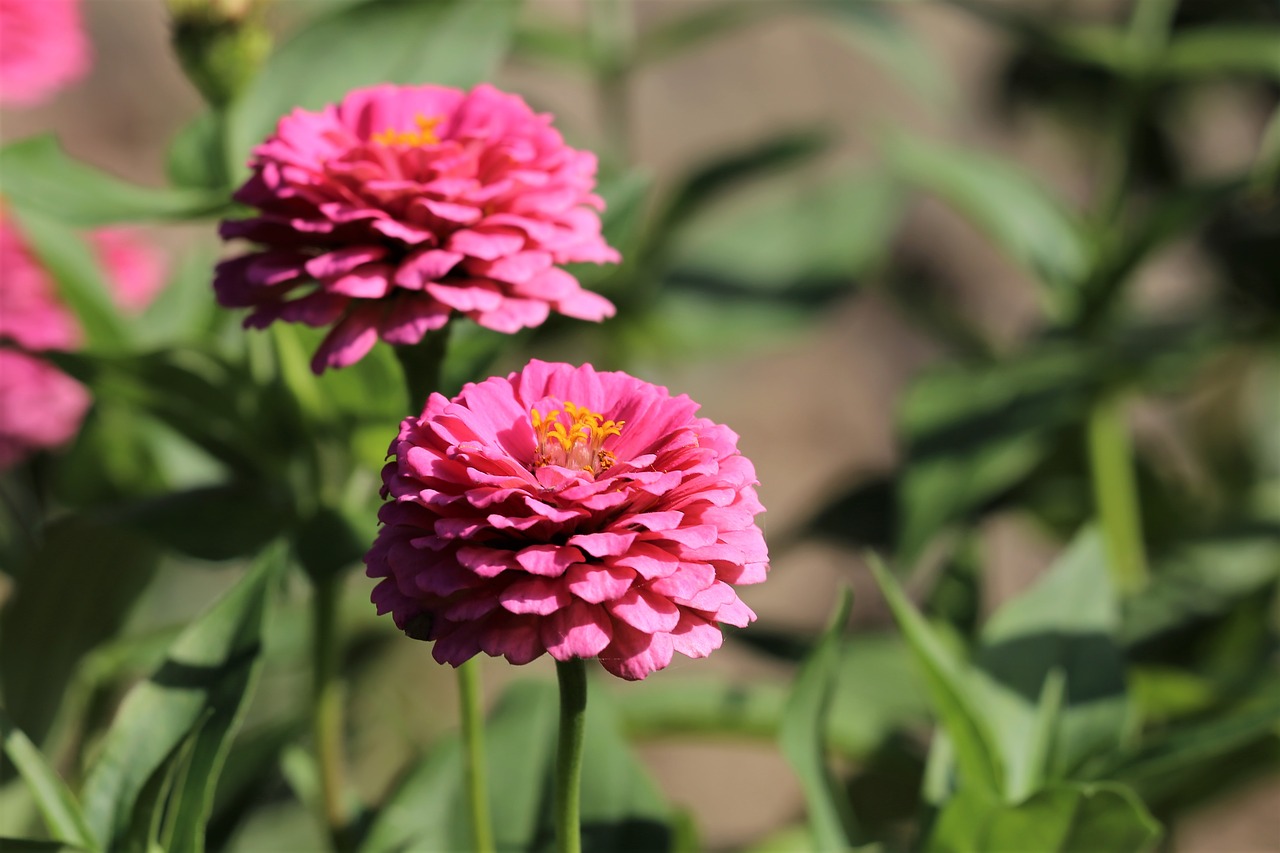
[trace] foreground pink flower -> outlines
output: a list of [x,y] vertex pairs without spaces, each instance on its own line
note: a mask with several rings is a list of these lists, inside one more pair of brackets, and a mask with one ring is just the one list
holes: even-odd
[[546,652],[558,660],[597,657],[612,674],[634,681],[669,665],[674,652],[703,658],[722,644],[721,624],[745,626],[756,616],[738,597],[733,585],[763,582],[767,572],[767,550],[754,516],[762,512],[753,465],[738,452],[735,433],[696,414],[697,403],[625,374],[532,361],[522,372],[466,386],[454,401],[433,393],[420,417],[407,418],[389,451],[396,458],[384,468],[383,526],[366,559],[368,576],[381,579],[371,595],[380,613],[391,612],[398,627],[417,639],[434,640],[434,658],[457,666],[482,651],[523,665]]
[[[76,349],[83,341],[78,321],[57,295],[56,284],[10,222],[0,215],[0,347],[18,346],[23,352],[0,348],[0,467],[4,470],[37,450],[57,447],[74,437],[91,400],[81,385],[49,364],[27,353]],[[155,250],[131,232],[105,228],[90,235],[117,303],[127,310],[139,311],[150,302],[164,281],[165,264]]]
[[36,105],[52,96],[55,92],[83,76],[90,64],[90,47],[82,27],[79,0],[0,0],[0,104],[24,106]]
[[511,332],[541,324],[552,310],[573,317],[597,321],[614,314],[611,302],[582,288],[575,277],[557,265],[574,262],[617,262],[620,258],[600,234],[601,199],[593,193],[597,163],[593,154],[567,147],[547,116],[534,113],[521,98],[482,84],[469,92],[431,85],[412,87],[383,85],[356,91],[318,113],[298,109],[281,120],[275,134],[254,151],[251,176],[234,198],[261,211],[258,216],[222,223],[221,236],[250,240],[263,247],[219,265],[214,283],[221,305],[253,308],[245,326],[264,327],[278,319],[332,329],[312,361],[314,371],[350,365],[364,356],[379,339],[395,345],[415,344],[457,312],[494,331]]

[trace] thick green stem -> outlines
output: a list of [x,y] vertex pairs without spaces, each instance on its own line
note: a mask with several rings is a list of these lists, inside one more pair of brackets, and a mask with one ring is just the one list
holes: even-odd
[[1149,579],[1142,531],[1140,507],[1134,469],[1131,444],[1120,401],[1114,398],[1103,398],[1095,403],[1090,415],[1088,430],[1089,455],[1095,500],[1095,509],[1100,522],[1110,570],[1117,590],[1121,595],[1131,595],[1141,590]]
[[490,816],[486,772],[483,712],[477,660],[470,660],[457,668],[458,687],[460,695],[461,723],[465,754],[465,780],[470,823],[472,829],[474,848],[479,853],[493,853],[495,845]]
[[585,662],[578,657],[570,660],[557,662],[557,673],[560,691],[559,735],[556,770],[555,795],[555,812],[556,848],[559,853],[581,853],[580,804],[580,784],[587,699],[587,688]]
[[326,822],[334,849],[338,851],[349,850],[350,817],[347,808],[343,754],[342,687],[339,676],[340,645],[338,641],[337,601],[341,577],[335,575],[314,580],[313,613],[313,732],[320,775],[322,802]]

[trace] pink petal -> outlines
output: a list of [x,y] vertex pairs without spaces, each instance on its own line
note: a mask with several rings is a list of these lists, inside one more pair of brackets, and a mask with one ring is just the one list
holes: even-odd
[[719,627],[698,615],[687,611],[682,611],[678,625],[670,632],[674,650],[691,658],[704,658],[723,644],[723,634]]
[[532,574],[552,578],[560,577],[571,565],[584,559],[582,552],[575,547],[551,545],[536,545],[525,548],[516,555],[516,560],[521,567]]
[[599,655],[602,665],[611,673],[627,680],[641,680],[651,672],[663,669],[670,663],[674,649],[671,636],[667,633],[649,634],[635,629],[620,621],[614,621],[612,642]]
[[513,613],[531,613],[541,615],[546,615],[566,606],[570,601],[570,592],[563,584],[556,580],[533,576],[525,580],[518,581],[510,585],[499,594],[498,598],[504,608]]
[[549,653],[558,660],[568,660],[572,658],[590,658],[599,654],[610,642],[613,636],[612,621],[601,606],[580,601],[573,601],[566,607],[553,613],[542,621],[541,639]]
[[592,564],[578,563],[568,569],[562,579],[569,591],[578,598],[591,603],[598,603],[616,599],[625,594],[635,579],[635,573],[628,569],[601,566]]
[[675,628],[679,620],[679,611],[676,606],[670,599],[642,588],[638,589],[633,587],[608,606],[609,611],[615,616],[638,630],[650,633],[669,631]]

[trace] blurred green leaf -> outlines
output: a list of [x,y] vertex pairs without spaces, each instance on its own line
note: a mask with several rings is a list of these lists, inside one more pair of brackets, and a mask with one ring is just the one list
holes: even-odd
[[16,586],[0,615],[0,682],[8,715],[36,742],[43,743],[73,671],[85,653],[120,629],[128,612],[157,569],[157,554],[152,546],[133,533],[85,517],[71,515],[49,522],[40,544],[23,565],[11,567]]
[[119,222],[182,220],[216,215],[230,204],[230,199],[224,191],[187,188],[148,188],[127,183],[73,159],[64,153],[54,135],[44,135],[11,143],[0,149],[0,171],[4,176],[4,192],[7,204],[52,218],[68,225],[84,227]]
[[216,260],[216,254],[210,246],[203,245],[185,250],[175,263],[164,288],[139,316],[128,318],[129,331],[135,349],[144,351],[172,347],[202,335],[211,327],[218,308],[211,296],[210,281],[211,272]]
[[922,671],[933,709],[953,746],[962,787],[996,796],[1003,790],[1003,774],[993,736],[988,726],[987,715],[978,711],[978,696],[969,688],[965,665],[961,663],[906,597],[897,582],[876,558],[870,564],[876,580]]
[[177,186],[198,189],[219,190],[230,204],[230,176],[227,171],[227,159],[224,146],[224,134],[225,122],[224,114],[214,111],[206,111],[190,121],[176,134],[169,147],[166,162],[166,173],[170,181]]
[[246,92],[231,108],[228,129],[228,154],[233,175],[240,174],[252,148],[272,132],[281,117],[294,108],[314,110],[338,101],[352,89],[384,83],[415,84],[424,82],[466,88],[492,76],[510,41],[517,0],[488,0],[482,3],[459,0],[368,0],[316,17],[273,53]]
[[820,182],[778,184],[749,195],[737,194],[703,212],[673,239],[671,262],[677,282],[685,279],[721,281],[752,291],[788,291],[805,287],[832,290],[847,287],[855,277],[864,274],[884,256],[898,222],[900,199],[898,188],[883,176],[855,173]]
[[839,642],[852,606],[852,591],[843,588],[827,627],[798,672],[780,721],[778,736],[781,749],[799,778],[804,790],[815,850],[843,850],[850,846],[853,817],[846,798],[826,765],[826,733],[835,679],[839,671]]
[[698,47],[737,28],[748,25],[778,13],[786,5],[764,2],[736,2],[729,2],[692,4],[689,11],[672,20],[647,29],[642,33],[635,50],[634,61],[637,66],[664,61],[684,51]]
[[129,828],[136,801],[153,779],[165,773],[170,757],[190,738],[190,768],[170,805],[175,843],[183,849],[202,850],[203,826],[212,803],[214,787],[231,735],[239,723],[247,696],[251,693],[258,668],[261,632],[267,599],[281,565],[280,548],[271,548],[247,576],[177,637],[161,667],[146,681],[135,686],[126,696],[87,775],[82,794],[86,818],[96,837],[111,849]]
[[954,100],[952,85],[932,49],[904,24],[890,8],[894,3],[874,0],[810,0],[810,4],[844,25],[839,29],[853,44],[886,70],[894,78],[901,80],[930,106],[944,106]]
[[1017,804],[1007,804],[983,795],[961,794],[949,801],[941,813],[925,848],[929,851],[1008,851],[1046,853],[1050,851],[1113,851],[1117,853],[1140,853],[1150,848],[1160,837],[1162,830],[1138,797],[1123,785],[1105,783],[1092,785],[1062,784],[1043,789]]
[[1090,271],[1092,251],[1078,221],[1042,184],[1004,158],[946,145],[901,133],[887,135],[881,145],[888,162],[898,176],[928,192],[938,195],[1047,287],[1046,305],[1060,316],[1070,316],[1079,297],[1078,290]]
[[[1033,792],[1042,780],[1066,778],[1090,758],[1110,756],[1121,748],[1129,712],[1124,661],[1114,638],[1119,626],[1119,604],[1109,577],[1102,540],[1094,530],[1081,533],[1048,573],[1027,592],[1002,606],[984,627],[975,663],[981,673],[984,700],[1007,770],[1005,795],[1015,801]],[[1033,751],[1040,714],[1038,706],[1051,672],[1059,672],[1066,679],[1064,700],[1051,735],[1045,766],[1028,768],[1022,760]]]
[[91,850],[97,848],[76,798],[27,736],[13,724],[4,710],[0,707],[0,735],[5,753],[14,764],[39,808],[51,835],[59,842]]
[[293,518],[289,496],[278,488],[258,482],[233,481],[164,495],[110,508],[105,514],[105,518],[141,533],[167,548],[182,554],[204,560],[217,561],[253,555],[279,535]]
[[583,31],[569,30],[562,24],[544,24],[530,21],[522,23],[514,32],[511,50],[518,57],[552,62],[574,70],[590,73],[594,71],[595,59],[587,34]]
[[99,262],[89,244],[71,228],[53,218],[20,206],[16,202],[10,209],[31,252],[56,283],[59,297],[69,305],[83,329],[89,349],[104,351],[118,350],[126,345],[127,335],[110,287]]
[[76,853],[76,851],[93,851],[93,847],[76,847],[57,841],[51,841],[16,838],[5,836],[0,836],[0,848],[9,853]]
[[1280,82],[1280,28],[1261,24],[1256,26],[1222,25],[1199,27],[1174,34],[1158,61],[1158,71],[1166,76],[1202,79],[1219,75],[1238,75],[1259,76]]
[[320,507],[316,512],[302,522],[292,533],[292,542],[299,561],[306,572],[312,579],[321,579],[333,576],[359,562],[367,550],[375,525],[371,524],[366,528],[358,527],[345,513],[329,507]]

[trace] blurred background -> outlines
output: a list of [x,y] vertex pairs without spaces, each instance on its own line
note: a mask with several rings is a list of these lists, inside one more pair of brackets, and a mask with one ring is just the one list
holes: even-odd
[[[619,319],[596,330],[559,325],[492,359],[487,372],[509,369],[531,352],[625,368],[701,402],[704,415],[733,427],[758,471],[773,562],[769,583],[742,591],[760,621],[707,661],[680,661],[644,684],[602,684],[623,706],[698,683],[785,684],[794,670],[795,645],[822,630],[841,584],[855,590],[849,645],[865,652],[835,701],[855,720],[839,751],[859,819],[891,825],[911,818],[928,750],[929,708],[861,553],[869,547],[900,554],[907,590],[928,610],[968,632],[1043,574],[1092,505],[1079,434],[1054,435],[1034,464],[944,516],[963,529],[904,550],[900,491],[912,452],[902,413],[912,383],[955,362],[1016,363],[1048,325],[1038,270],[990,236],[981,206],[1021,198],[994,173],[959,188],[934,174],[951,150],[1013,166],[1073,211],[1093,208],[1107,180],[1114,74],[1053,42],[1053,34],[1123,28],[1132,4],[1116,1],[866,4],[641,0],[600,10],[575,0],[528,0],[494,82],[553,115],[570,143],[602,153],[602,190],[613,210],[651,224],[676,215],[680,223],[623,278],[593,283],[621,305]],[[1230,514],[1242,482],[1259,469],[1241,446],[1280,431],[1274,331],[1269,349],[1215,342],[1212,356],[1188,356],[1161,375],[1176,377],[1127,405],[1152,540],[1192,518]],[[0,113],[3,142],[52,130],[70,155],[135,183],[162,186],[169,145],[205,107],[169,49],[170,13],[163,0],[87,0],[83,6],[96,60],[88,77],[44,106]],[[1276,327],[1280,218],[1274,195],[1253,207],[1223,203],[1144,257],[1129,286],[1125,315],[1167,333],[1155,346],[1177,354],[1198,318]],[[1257,67],[1158,81],[1135,128],[1130,192],[1140,205],[1175,187],[1211,185],[1251,171],[1280,92],[1280,42],[1258,49]],[[453,674],[374,618],[367,579],[353,571],[344,581],[349,758],[361,798],[377,802],[417,750],[456,725]],[[642,760],[672,804],[694,816],[704,849],[738,849],[802,819],[802,787],[771,740],[673,725],[636,726]],[[1274,731],[1266,763],[1221,777],[1221,788],[1180,799],[1170,850],[1279,850]],[[235,576],[216,564],[170,556],[128,612],[125,635],[191,618]],[[260,806],[225,832],[236,850],[322,842],[279,778],[252,791]],[[1276,27],[1280,6],[1263,0],[1186,0],[1175,15],[1174,33],[1206,26]],[[269,668],[253,707],[261,719],[305,692],[308,674],[300,665]],[[172,257],[219,251],[210,222],[146,228]],[[625,75],[587,74],[571,40],[581,32],[628,59]],[[266,21],[281,38],[338,0],[275,0]],[[552,672],[547,659],[520,670],[485,659],[485,688],[492,702],[510,679]],[[1265,625],[1275,623],[1274,579],[1252,587]],[[1274,680],[1274,647],[1263,640],[1262,665]]]

